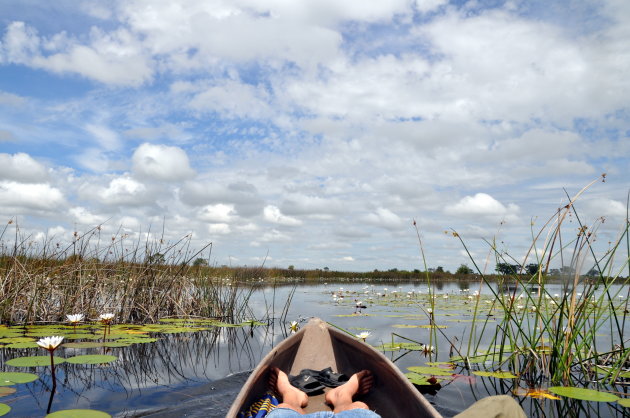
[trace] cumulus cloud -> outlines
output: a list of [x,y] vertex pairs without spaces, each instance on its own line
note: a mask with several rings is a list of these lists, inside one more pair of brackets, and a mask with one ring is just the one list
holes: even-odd
[[107,33],[93,26],[90,35],[90,43],[85,45],[76,40],[70,39],[66,33],[61,33],[49,39],[40,38],[36,29],[28,26],[23,22],[12,22],[8,27],[2,42],[4,55],[7,62],[25,65],[58,73],[74,73],[106,84],[123,85],[138,85],[151,79],[153,71],[151,67],[151,63],[144,52],[141,44],[128,30],[122,29]]
[[519,211],[519,207],[515,204],[511,203],[506,206],[501,203],[486,193],[478,193],[473,196],[466,196],[456,203],[445,208],[445,213],[456,216],[462,216],[499,217],[514,216]]
[[66,201],[60,189],[41,183],[27,184],[11,181],[0,181],[0,202],[2,202],[0,209],[4,214],[13,215],[24,212],[31,213],[54,212],[66,206]]
[[192,177],[195,173],[189,164],[189,160],[184,150],[178,147],[162,145],[154,145],[145,143],[136,149],[132,157],[134,174],[141,178],[158,180],[163,181],[175,181],[184,180]]
[[78,207],[72,207],[68,211],[74,222],[80,225],[84,225],[92,227],[104,223],[107,219],[105,216],[93,214],[90,210],[84,207],[76,206]]
[[236,214],[234,209],[234,205],[224,204],[218,203],[220,204],[208,205],[204,206],[198,213],[198,219],[206,222],[225,223],[230,222],[234,218]]
[[369,224],[387,229],[398,229],[404,225],[403,220],[396,214],[390,210],[386,208],[377,208],[375,211],[369,214],[364,217],[364,221]]
[[278,207],[271,205],[269,205],[264,208],[263,213],[264,219],[270,222],[286,226],[298,226],[302,224],[300,220],[289,216],[283,215]]
[[246,181],[229,182],[225,185],[216,180],[212,181],[208,180],[203,182],[195,181],[186,182],[179,192],[179,196],[183,203],[193,206],[203,206],[209,204],[213,205],[220,202],[233,205],[236,213],[242,217],[253,217],[261,214],[264,206],[264,201],[256,187],[252,184]]
[[0,180],[12,180],[25,183],[38,183],[46,181],[48,178],[48,174],[46,168],[26,153],[8,154],[0,153]]
[[213,223],[208,225],[208,232],[212,235],[210,236],[217,235],[226,235],[230,233],[231,233],[231,228],[229,224],[225,223]]

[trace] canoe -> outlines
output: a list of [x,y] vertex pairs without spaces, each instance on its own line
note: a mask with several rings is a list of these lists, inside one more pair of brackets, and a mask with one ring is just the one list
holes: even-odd
[[[266,393],[269,369],[274,366],[291,375],[298,375],[302,369],[320,370],[330,367],[336,372],[349,376],[363,369],[371,370],[375,377],[375,384],[368,394],[355,398],[366,403],[370,408],[384,418],[395,417],[442,417],[436,410],[389,359],[366,343],[334,328],[318,318],[313,318],[301,329],[281,342],[265,356],[251,374],[233,403],[227,415],[228,418],[236,417],[238,412],[245,409]],[[324,400],[325,393],[314,396],[309,396],[309,401],[305,412],[330,411]]]

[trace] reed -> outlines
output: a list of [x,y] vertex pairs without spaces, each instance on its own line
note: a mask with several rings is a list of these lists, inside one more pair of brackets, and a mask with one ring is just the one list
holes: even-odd
[[[604,219],[600,217],[590,225],[583,223],[576,208],[576,201],[595,181],[568,200],[568,204],[561,208],[536,232],[532,230],[533,241],[523,260],[519,262],[497,247],[494,241],[486,241],[497,263],[517,263],[521,269],[503,277],[496,289],[470,254],[463,238],[454,233],[468,253],[482,284],[492,291],[496,308],[503,317],[495,324],[490,324],[490,317],[477,319],[478,299],[475,305],[475,313],[463,361],[467,366],[470,358],[478,355],[483,347],[491,347],[490,354],[500,365],[508,366],[516,373],[527,387],[539,387],[559,384],[573,386],[594,382],[613,384],[629,365],[630,348],[623,334],[628,314],[628,279],[621,275],[629,269],[630,247],[628,235],[630,224],[627,218],[616,240],[602,253],[598,253],[594,245],[595,238]],[[563,265],[562,290],[558,295],[549,290],[549,270],[552,263]],[[525,267],[532,258],[536,259],[537,273],[532,275],[525,274]],[[589,266],[596,274],[592,278],[580,273]],[[506,293],[499,290],[504,286],[512,290]],[[575,223],[566,225],[570,217]],[[610,337],[601,339],[603,332]]]
[[247,303],[252,290],[233,286],[223,278],[204,275],[192,262],[201,253],[212,248],[210,243],[197,250],[192,248],[190,234],[174,242],[166,242],[163,235],[146,234],[147,239],[133,239],[121,232],[107,239],[103,238],[100,226],[83,233],[75,232],[72,241],[63,245],[50,239],[38,243],[23,234],[16,222],[9,222],[0,232],[0,322],[5,323],[31,323],[63,320],[66,315],[80,312],[93,319],[105,312],[113,312],[119,322],[153,322],[164,316],[198,315],[239,320],[248,314]]

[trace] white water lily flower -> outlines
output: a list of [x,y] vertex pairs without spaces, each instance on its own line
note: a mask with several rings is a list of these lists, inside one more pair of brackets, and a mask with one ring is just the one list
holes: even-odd
[[296,333],[299,328],[299,325],[297,321],[292,321],[290,324],[290,329],[292,333]]
[[364,342],[371,334],[372,333],[365,331],[364,331],[359,334],[356,335],[356,337],[362,339]]
[[435,347],[430,345],[423,345],[422,348],[422,350],[425,354],[432,353],[435,351]]
[[79,313],[80,314],[76,314],[66,315],[67,321],[73,324],[76,323],[83,321],[84,317],[84,315]]
[[50,351],[54,351],[62,342],[64,338],[63,336],[53,336],[49,337],[46,337],[41,339],[37,341],[37,344],[42,348],[46,349]]
[[427,308],[427,313],[432,314],[433,312],[432,308]]
[[111,313],[100,314],[99,318],[101,321],[108,322],[112,320],[113,319],[115,315],[112,313]]

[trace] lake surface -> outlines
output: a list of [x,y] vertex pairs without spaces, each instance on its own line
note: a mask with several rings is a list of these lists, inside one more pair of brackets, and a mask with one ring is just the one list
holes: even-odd
[[[51,402],[51,379],[49,367],[19,368],[6,365],[6,361],[12,358],[46,354],[42,349],[0,349],[0,371],[36,372],[41,378],[33,382],[14,386],[16,392],[0,398],[0,402],[10,405],[13,410],[6,416],[25,417],[44,417],[49,406],[52,412],[65,409],[84,408],[102,410],[114,416],[137,416],[160,411],[167,416],[178,416],[177,408],[183,408],[197,402],[199,411],[204,410],[203,416],[223,416],[247,374],[272,347],[288,335],[288,322],[296,320],[303,325],[308,318],[316,316],[352,333],[371,332],[366,342],[375,346],[408,339],[436,347],[435,353],[426,355],[419,351],[400,350],[386,353],[405,373],[410,366],[423,366],[430,361],[447,361],[453,353],[451,346],[466,351],[474,306],[470,297],[474,291],[480,291],[482,299],[490,299],[490,289],[471,284],[471,290],[463,290],[464,284],[441,283],[435,291],[435,323],[444,327],[437,331],[421,327],[429,324],[428,317],[420,307],[427,307],[427,284],[381,284],[375,285],[350,282],[314,286],[304,285],[261,288],[255,291],[250,300],[251,316],[257,318],[271,316],[277,319],[269,326],[248,326],[235,328],[211,327],[207,330],[194,332],[158,333],[156,342],[131,345],[127,347],[59,348],[54,355],[65,358],[80,354],[110,354],[118,357],[117,361],[104,365],[60,364],[57,368],[57,387]],[[456,369],[452,372],[463,376],[443,383],[441,389],[424,394],[446,417],[460,412],[478,399],[499,393],[513,393],[515,380],[472,376],[469,371]],[[624,408],[614,403],[573,401],[569,399],[556,400],[515,397],[532,416],[624,416]],[[356,314],[355,300],[362,301],[367,308]],[[292,299],[283,322],[279,320],[288,299]],[[483,320],[488,319],[488,326],[496,325],[496,318],[483,314]],[[611,340],[604,330],[600,330],[602,341]],[[547,290],[561,294],[562,289],[558,286]],[[616,386],[615,390],[625,393],[625,388]],[[483,368],[483,364],[471,366]]]

